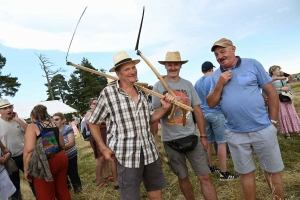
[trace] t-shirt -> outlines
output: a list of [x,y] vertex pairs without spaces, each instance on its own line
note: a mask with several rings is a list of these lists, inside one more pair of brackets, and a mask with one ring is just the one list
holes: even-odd
[[24,140],[25,131],[23,130],[19,124],[14,120],[7,121],[0,118],[0,139],[4,146],[5,146],[11,151],[12,155],[12,157],[15,157],[23,154]]
[[[253,59],[242,58],[241,60],[238,56],[238,61],[235,67],[231,69],[232,74],[232,78],[223,88],[220,101],[221,109],[226,119],[225,127],[230,130],[234,132],[251,132],[263,129],[270,125],[271,125],[267,110],[265,108],[265,104],[263,98],[261,94],[261,88],[272,81],[272,79],[266,72],[262,65],[257,61]],[[221,67],[214,72],[212,76],[211,87],[210,92],[213,91],[219,78],[219,77],[224,69]]]
[[[198,135],[198,134],[194,125],[194,122],[192,117],[192,113],[189,111],[186,112],[186,124],[187,125],[183,126],[182,119],[183,113],[181,108],[177,106],[175,113],[173,117],[174,123],[170,123],[167,116],[171,113],[167,113],[160,121],[162,126],[162,141],[169,141],[185,137],[191,135]],[[199,97],[191,82],[184,79],[180,78],[180,81],[172,82],[165,79],[168,85],[173,91],[177,97],[177,100],[184,104],[192,107],[199,106],[201,102]],[[167,91],[164,87],[161,82],[157,82],[154,86],[153,90],[157,92],[166,95]],[[155,96],[152,96],[152,100],[153,108],[157,108],[161,107],[160,99]]]
[[[74,132],[72,127],[67,125],[64,125],[62,130],[62,134],[65,144],[68,143],[68,136],[69,134],[73,134],[74,136]],[[69,160],[70,159],[76,156],[78,152],[77,149],[76,145],[74,145],[74,146],[66,150],[66,152],[68,156]]]
[[204,76],[202,77],[195,83],[194,87],[197,93],[200,98],[201,102],[200,106],[202,109],[203,113],[214,113],[221,114],[221,106],[218,104],[216,107],[212,108],[209,107],[207,102],[206,99],[206,98],[209,93],[211,85],[211,75],[209,76]]

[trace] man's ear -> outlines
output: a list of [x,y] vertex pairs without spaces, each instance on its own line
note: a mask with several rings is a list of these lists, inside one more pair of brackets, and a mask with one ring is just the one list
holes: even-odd
[[236,47],[234,46],[231,47],[232,52],[235,52],[236,51]]

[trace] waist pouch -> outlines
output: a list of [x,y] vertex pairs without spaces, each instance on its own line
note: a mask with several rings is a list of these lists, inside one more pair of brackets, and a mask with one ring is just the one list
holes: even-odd
[[165,142],[168,146],[181,153],[185,153],[186,152],[191,151],[197,146],[198,142],[198,136],[194,135],[192,135],[182,138],[170,141],[165,141]]

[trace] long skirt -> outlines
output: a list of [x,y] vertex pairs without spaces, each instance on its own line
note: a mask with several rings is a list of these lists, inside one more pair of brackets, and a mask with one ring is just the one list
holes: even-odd
[[281,134],[285,134],[295,132],[299,132],[300,130],[300,120],[293,103],[291,104],[284,102],[279,102],[279,119],[278,117],[279,125],[279,131]]

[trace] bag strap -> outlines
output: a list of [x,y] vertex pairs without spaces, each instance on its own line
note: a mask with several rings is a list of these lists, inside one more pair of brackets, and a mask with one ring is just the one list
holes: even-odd
[[283,81],[281,79],[282,86],[284,87]]
[[40,131],[40,132],[42,136],[44,132],[43,131],[43,127],[40,122],[32,122],[37,125]]

